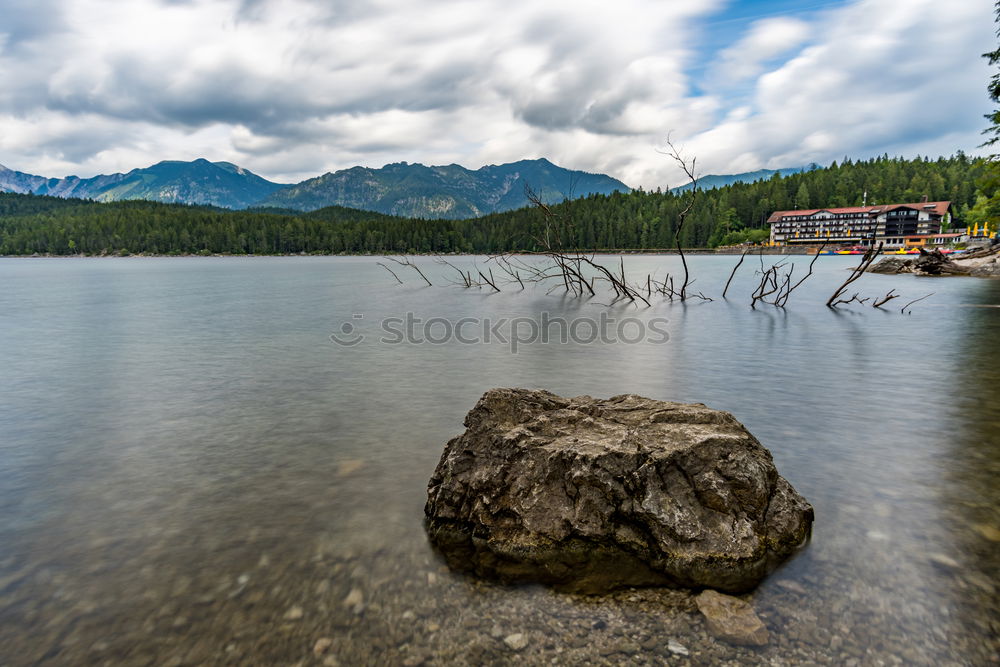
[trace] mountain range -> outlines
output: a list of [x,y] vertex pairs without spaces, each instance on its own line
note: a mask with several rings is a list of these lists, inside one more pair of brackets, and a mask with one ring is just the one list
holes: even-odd
[[430,167],[419,164],[393,163],[378,169],[358,167],[333,172],[292,185],[276,184],[236,165],[202,159],[191,161],[164,161],[146,168],[83,179],[76,176],[56,179],[19,172],[0,166],[0,191],[111,201],[133,199],[215,206],[234,209],[275,208],[310,211],[335,205],[408,217],[462,219],[528,206],[525,187],[533,189],[545,203],[557,203],[566,199],[630,190],[625,184],[609,176],[565,169],[542,158],[469,170],[457,164]]
[[[775,174],[785,176],[806,171],[807,167],[796,167],[775,170],[763,169],[751,172],[746,172],[735,174],[721,175],[711,174],[698,177],[697,183],[700,190],[709,190],[715,188],[719,188],[739,182],[750,183],[769,179]],[[671,191],[676,194],[690,190],[692,185],[689,183],[672,188]]]
[[543,158],[498,165],[488,165],[473,171],[456,164],[430,167],[403,162],[386,165],[380,169],[356,167],[327,174],[275,191],[261,205],[302,210],[313,210],[333,205],[365,209],[398,216],[462,219],[524,207],[529,204],[525,191],[526,186],[534,190],[545,203],[555,203],[592,194],[609,194],[614,191],[629,192],[628,186],[609,176],[565,169]]
[[210,162],[204,159],[189,161],[164,161],[146,168],[82,179],[74,175],[59,179],[33,175],[11,170],[0,164],[0,191],[89,199],[106,202],[133,199],[215,206],[227,208],[246,208],[259,202],[281,186],[229,162]]

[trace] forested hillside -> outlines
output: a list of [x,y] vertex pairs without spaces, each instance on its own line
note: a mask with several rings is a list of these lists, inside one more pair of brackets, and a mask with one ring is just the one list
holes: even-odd
[[[0,193],[0,254],[203,253],[357,253],[488,252],[538,249],[538,239],[544,235],[545,221],[540,211],[528,208],[467,220],[420,220],[334,207],[298,215],[279,210],[224,211],[220,209],[141,202],[100,203]],[[682,238],[685,247],[713,246],[766,237],[766,217],[775,210],[860,205],[866,190],[868,204],[919,201],[924,194],[931,200],[952,200],[959,221],[976,201],[976,181],[983,171],[983,163],[960,154],[950,158],[906,160],[886,157],[857,162],[849,160],[827,167],[750,184],[739,183],[699,193]],[[565,245],[585,249],[654,249],[672,247],[677,215],[691,195],[640,191],[595,195],[551,207],[565,231]]]

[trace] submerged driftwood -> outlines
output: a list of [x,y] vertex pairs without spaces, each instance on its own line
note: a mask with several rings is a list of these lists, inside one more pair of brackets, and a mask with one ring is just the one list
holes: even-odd
[[465,419],[466,432],[449,442],[430,482],[425,512],[430,539],[453,568],[509,582],[538,581],[572,591],[598,593],[624,586],[659,585],[714,588],[734,593],[749,590],[807,540],[814,510],[776,470],[770,454],[731,414],[696,404],[670,403],[629,394],[601,400],[585,396],[567,399],[547,392],[522,389],[495,389],[487,392]]

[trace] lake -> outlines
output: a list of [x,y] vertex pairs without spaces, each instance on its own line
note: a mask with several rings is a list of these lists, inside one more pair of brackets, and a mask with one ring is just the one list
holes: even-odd
[[[1000,483],[1000,280],[867,275],[850,290],[877,297],[893,289],[904,295],[881,310],[855,303],[832,311],[823,305],[857,257],[824,256],[784,309],[749,303],[761,262],[748,256],[724,301],[718,298],[736,257],[689,257],[695,286],[716,301],[614,303],[607,292],[585,301],[536,285],[471,290],[446,284],[452,270],[427,258],[414,259],[435,286],[429,288],[410,267],[391,265],[402,285],[372,257],[0,259],[0,664],[68,664],[719,664],[978,665],[1000,660]],[[773,453],[778,470],[816,507],[812,542],[749,597],[772,633],[769,647],[736,648],[712,639],[686,593],[659,589],[626,590],[604,597],[571,596],[535,586],[507,587],[450,573],[429,547],[422,526],[426,485],[447,440],[461,432],[463,417],[487,388],[503,386],[541,387],[565,396],[635,393],[659,399],[695,402],[730,411]],[[676,256],[628,256],[624,265],[635,281],[680,271]],[[563,343],[558,326],[546,342],[530,333],[543,315],[565,321],[574,334]],[[465,269],[490,267],[485,258],[448,258]],[[591,337],[589,327],[603,316],[614,335]],[[502,639],[519,632],[529,644],[517,654]],[[932,292],[904,315],[899,306]],[[792,256],[800,276],[809,258]]]

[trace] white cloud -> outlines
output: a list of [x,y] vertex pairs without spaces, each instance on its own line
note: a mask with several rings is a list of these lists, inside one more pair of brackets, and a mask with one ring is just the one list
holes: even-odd
[[731,84],[755,77],[762,73],[768,62],[802,45],[810,34],[810,26],[804,21],[792,18],[780,17],[760,20],[753,24],[747,34],[734,44],[721,52],[719,60],[713,68],[712,76],[727,84]]
[[[933,146],[937,153],[949,154],[958,149],[972,151],[981,140],[982,114],[990,110],[984,89],[990,72],[980,54],[989,49],[994,38],[991,8],[985,3],[967,2],[941,3],[934,0],[865,0],[828,14],[812,29],[815,39],[784,63],[757,78],[751,114],[729,118],[692,139],[691,146],[706,167],[715,172],[824,163],[843,156],[864,157],[896,150],[910,155]],[[732,162],[733,155],[743,155],[738,165]]]
[[825,161],[847,154],[941,144],[943,152],[974,147],[987,105],[984,90],[988,72],[978,54],[993,47],[990,7],[969,0],[947,5],[927,0],[866,0],[813,18],[773,17],[753,22],[710,66],[710,92],[694,93],[689,79],[699,22],[721,8],[723,0],[666,3],[647,0],[534,2],[503,0],[422,2],[321,0],[6,0],[7,13],[0,25],[0,160],[12,168],[54,176],[122,171],[164,159],[230,160],[275,180],[292,181],[356,164],[375,166],[399,160],[436,164],[457,162],[470,167],[543,156],[568,167],[604,172],[645,188],[677,184],[677,169],[655,149],[670,129],[707,171],[724,172]]

